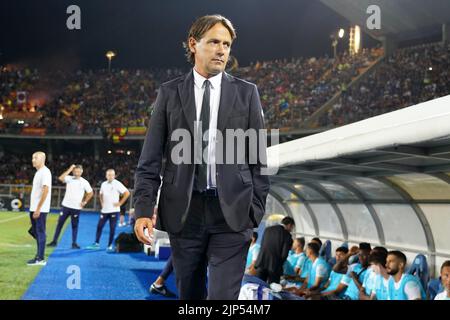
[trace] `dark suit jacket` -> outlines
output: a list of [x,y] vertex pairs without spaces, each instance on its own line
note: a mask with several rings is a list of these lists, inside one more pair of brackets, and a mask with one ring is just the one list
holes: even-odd
[[281,225],[277,225],[266,228],[261,243],[260,251],[257,259],[255,263],[255,269],[265,269],[272,273],[277,273],[281,275],[284,262],[285,262],[289,252],[292,247],[293,242],[291,234]]
[[[193,151],[190,157],[190,163],[175,164],[171,158],[172,149],[181,141],[171,141],[172,133],[177,129],[186,129],[190,134],[191,146],[194,146],[194,123],[196,116],[193,70],[187,74],[162,84],[159,90],[136,171],[134,193],[136,218],[151,217],[161,181],[160,176],[162,159],[165,158],[165,163],[158,209],[157,228],[172,233],[180,233],[186,220],[192,194],[195,170]],[[216,164],[216,181],[220,204],[226,222],[234,231],[243,231],[250,226],[257,227],[265,212],[266,200],[270,185],[269,176],[260,174],[261,169],[266,163],[266,139],[261,139],[263,152],[258,152],[257,144],[245,144],[246,156],[244,164]],[[222,72],[221,92],[217,128],[224,135],[223,148],[216,147],[216,158],[221,149],[225,163],[226,155],[226,129],[264,129],[264,122],[261,104],[256,85]],[[257,160],[253,165],[249,159],[249,152],[256,154]],[[238,146],[234,146],[234,155]]]

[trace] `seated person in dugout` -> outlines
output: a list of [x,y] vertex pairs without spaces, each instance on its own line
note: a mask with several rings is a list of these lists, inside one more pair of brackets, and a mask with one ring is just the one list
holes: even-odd
[[[368,265],[368,257],[371,251],[370,244],[366,243],[360,243],[358,251],[358,256],[359,262],[347,267],[349,257],[355,254],[356,251],[354,247],[344,256],[345,249],[341,250],[342,254],[341,261],[338,265],[338,256],[336,256],[338,267],[332,269],[341,272],[347,271],[343,276],[338,275],[334,275],[333,282],[335,282],[337,277],[341,279],[334,290],[324,289],[326,286],[322,286],[319,291],[318,288],[310,289],[303,292],[295,292],[305,295],[306,298],[317,299],[318,293],[323,291],[325,295],[319,295],[325,299],[359,300],[359,291],[363,284],[367,273],[366,273]],[[334,283],[332,288],[337,284]]]
[[292,250],[290,251],[286,261],[284,264],[283,269],[284,273],[283,277],[286,281],[286,286],[290,286],[299,285],[305,279],[301,279],[300,275],[303,268],[305,264],[306,259],[307,259],[306,255],[304,251],[305,243],[305,237],[296,238],[293,243]]
[[[312,262],[311,261],[305,253],[306,257],[304,261],[302,266],[299,265],[297,271],[298,269],[297,273],[299,276],[299,282],[302,283],[303,283],[309,274],[311,269]],[[322,241],[317,237],[316,237],[311,240],[311,243],[316,243],[320,249],[322,245]]]
[[444,288],[444,292],[443,290],[442,292],[437,294],[434,300],[450,300],[450,260],[446,260],[442,265],[440,271],[440,275],[442,284]]
[[341,283],[343,277],[347,274],[348,268],[348,264],[349,252],[348,248],[344,247],[338,247],[335,252],[336,262],[331,271],[330,276],[324,287],[320,290],[313,292],[308,296],[312,299],[334,300],[342,298],[344,294],[346,287],[345,285]]
[[360,243],[359,246],[358,258],[359,262],[350,265],[347,273],[342,279],[341,283],[347,286],[343,298],[345,300],[359,300],[359,293],[366,278],[369,265],[368,259],[371,252],[371,247],[369,243]]
[[372,289],[367,289],[367,283],[364,290],[361,290],[359,296],[360,300],[388,300],[388,285],[389,275],[387,272],[385,265],[386,265],[387,251],[381,250],[377,250],[378,247],[373,249],[369,257],[369,262],[371,270],[373,271],[375,275]]
[[257,232],[253,232],[252,240],[248,251],[246,265],[245,273],[251,275],[256,275],[256,271],[254,267],[260,250],[260,246],[257,242],[258,237],[258,233]]
[[406,256],[401,251],[390,251],[387,256],[386,267],[387,272],[390,276],[388,283],[388,296],[389,300],[424,300],[426,296],[425,292],[418,278],[412,275],[405,273],[407,262]]
[[307,296],[311,295],[311,293],[322,289],[328,280],[330,272],[330,268],[327,262],[323,258],[319,256],[320,246],[315,242],[310,242],[307,246],[306,254],[311,262],[310,272],[300,288],[293,287],[290,291],[300,296]]

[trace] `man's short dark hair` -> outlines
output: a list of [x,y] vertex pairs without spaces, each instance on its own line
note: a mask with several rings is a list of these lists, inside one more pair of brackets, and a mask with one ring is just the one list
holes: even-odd
[[377,251],[372,251],[372,252],[369,256],[369,261],[368,259],[369,264],[375,263],[373,264],[379,264],[383,266],[387,265],[386,264],[387,252]]
[[302,249],[304,249],[305,243],[305,238],[303,237],[298,237],[300,238],[296,238],[296,242],[297,240],[300,245]]
[[338,247],[336,250],[336,252],[341,252],[345,254],[347,254],[349,250],[347,247],[341,246],[342,247]]
[[363,242],[359,244],[359,248],[360,250],[364,250],[371,251],[371,246],[370,244],[366,242]]
[[400,259],[406,266],[407,260],[407,259],[405,255],[405,254],[400,251],[394,250],[395,251],[390,251],[389,250],[388,255],[393,255],[397,258]]
[[314,241],[317,242],[320,247],[322,246],[322,241],[319,239],[321,238],[315,237],[310,241]]
[[213,15],[206,15],[199,18],[191,25],[186,42],[182,42],[186,52],[185,53],[187,59],[190,64],[195,64],[195,55],[190,51],[189,46],[189,38],[193,37],[196,41],[200,41],[204,34],[218,23],[221,23],[229,31],[232,41],[236,38],[236,32],[231,22],[226,18],[218,14]]
[[295,222],[293,218],[291,217],[284,217],[281,222],[282,224],[286,226],[291,225],[295,225]]
[[385,247],[379,246],[377,246],[373,248],[372,251],[373,252],[381,252],[385,254],[387,257],[388,251]]
[[258,233],[257,232],[253,232],[253,237],[255,240],[255,242],[258,238]]
[[450,267],[450,260],[447,260],[445,261],[444,262],[441,266],[440,271],[441,273],[442,271],[445,267]]
[[318,256],[319,255],[320,247],[317,243],[313,242],[309,242],[311,243],[308,243],[307,248],[309,248],[314,254],[314,255]]

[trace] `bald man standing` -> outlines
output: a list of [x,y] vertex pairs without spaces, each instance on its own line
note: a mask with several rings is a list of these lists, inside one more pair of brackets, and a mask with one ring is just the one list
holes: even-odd
[[39,151],[34,153],[32,157],[32,165],[37,170],[34,176],[30,200],[30,218],[32,226],[32,233],[34,234],[37,244],[37,255],[26,263],[30,266],[45,266],[46,262],[44,258],[46,237],[46,217],[50,210],[50,205],[52,182],[52,176],[50,170],[45,165],[46,156],[45,153]]
[[130,193],[126,187],[119,181],[115,177],[115,173],[114,169],[108,169],[106,172],[106,177],[107,181],[104,181],[101,185],[99,197],[102,207],[96,233],[96,238],[94,243],[86,249],[99,249],[100,247],[99,243],[103,228],[106,223],[109,219],[110,231],[107,251],[111,252],[114,251],[112,244],[114,239],[115,231],[118,217],[120,213],[120,207],[123,205],[130,195]]

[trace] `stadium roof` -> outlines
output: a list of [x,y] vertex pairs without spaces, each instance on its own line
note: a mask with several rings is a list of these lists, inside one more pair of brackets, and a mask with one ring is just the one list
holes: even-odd
[[[378,39],[382,36],[390,35],[394,35],[397,40],[407,40],[429,36],[434,33],[439,32],[442,24],[450,22],[450,1],[446,0],[435,0],[431,1],[415,0],[319,0],[324,4],[344,17],[353,24],[357,24],[363,28],[369,34]],[[373,31],[366,28],[366,21],[369,15],[366,11],[370,5],[378,5],[381,10],[381,30],[377,30]]]

